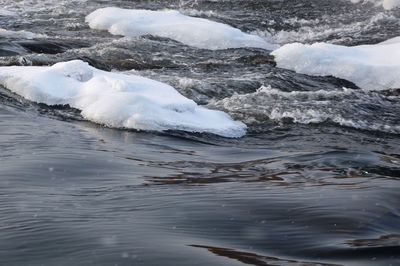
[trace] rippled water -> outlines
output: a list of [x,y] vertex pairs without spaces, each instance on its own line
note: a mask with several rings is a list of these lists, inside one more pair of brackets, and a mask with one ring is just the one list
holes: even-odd
[[168,132],[161,134],[111,129],[85,121],[77,110],[31,103],[13,94],[4,88],[0,88],[0,265],[396,265],[400,264],[400,113],[399,90],[365,92],[349,82],[331,77],[312,77],[277,68],[269,51],[256,49],[202,50],[186,46],[171,40],[154,37],[124,38],[89,29],[84,20],[85,15],[98,8],[111,5],[128,8],[177,9],[184,13],[226,23],[279,44],[297,41],[309,43],[323,41],[347,45],[375,43],[400,35],[400,11],[386,11],[368,4],[355,4],[341,0],[167,1],[16,1],[0,0],[0,27],[9,31],[25,31],[11,35],[0,32],[0,65],[46,65],[77,58],[82,59],[99,68],[143,75],[172,85],[184,95],[207,107],[226,111],[249,126],[249,133],[242,139],[227,139],[209,135]]

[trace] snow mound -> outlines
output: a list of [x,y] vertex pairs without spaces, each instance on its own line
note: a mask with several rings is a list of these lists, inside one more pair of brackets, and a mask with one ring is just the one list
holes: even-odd
[[352,3],[360,3],[369,2],[373,3],[377,6],[384,6],[382,7],[386,10],[391,10],[397,7],[400,7],[400,0],[351,0]]
[[173,39],[187,45],[205,49],[215,50],[233,48],[249,47],[260,48],[270,50],[277,48],[277,46],[270,44],[258,36],[245,33],[228,25],[201,18],[192,17],[184,15],[177,11],[171,10],[163,11],[138,10],[109,7],[96,10],[87,16],[86,21],[92,29],[107,30],[112,34],[133,37],[145,35],[150,35]]
[[0,67],[0,84],[17,94],[31,101],[53,105],[69,105],[82,111],[82,116],[89,120],[109,127],[156,131],[173,130],[181,130],[191,132],[206,132],[228,137],[242,137],[246,131],[246,127],[243,123],[233,120],[224,112],[207,109],[198,105],[193,101],[184,97],[172,87],[166,84],[138,76],[107,72],[99,70],[80,60],[66,62],[58,63],[50,67],[22,66]]
[[374,45],[364,45],[349,47],[324,43],[316,43],[311,45],[298,43],[288,44],[272,52],[278,67],[293,70],[299,73],[320,76],[326,76],[330,75],[351,81],[361,88],[369,90],[381,90],[393,88],[400,88],[400,38],[396,38]]

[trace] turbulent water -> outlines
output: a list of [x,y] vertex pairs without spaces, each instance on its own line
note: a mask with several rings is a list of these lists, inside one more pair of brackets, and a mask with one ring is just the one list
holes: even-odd
[[185,14],[224,23],[261,37],[270,43],[281,45],[293,42],[311,43],[320,41],[344,45],[374,44],[400,35],[400,10],[387,11],[369,2],[356,3],[346,0],[281,0],[113,1],[0,0],[0,65],[48,65],[73,59],[81,59],[100,69],[144,76],[172,85],[185,96],[208,108],[224,111],[248,125],[248,134],[243,138],[229,139],[206,134],[175,132],[157,133],[106,128],[85,120],[78,111],[67,106],[49,106],[30,102],[0,86],[0,265],[400,265],[400,94],[398,90],[362,90],[350,82],[332,77],[313,77],[277,68],[269,50],[247,48],[211,51],[187,46],[173,40],[154,36],[123,37],[92,29],[85,22],[85,16],[96,9],[109,6],[137,9],[175,9]]

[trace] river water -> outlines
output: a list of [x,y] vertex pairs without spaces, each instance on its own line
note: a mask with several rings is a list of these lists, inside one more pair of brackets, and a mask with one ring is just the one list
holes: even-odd
[[321,41],[344,45],[374,44],[400,35],[400,11],[386,11],[373,5],[336,0],[283,0],[111,1],[0,0],[0,45],[0,65],[48,65],[73,59],[81,59],[100,69],[137,74],[170,84],[187,97],[208,108],[222,110],[249,126],[247,135],[239,139],[229,139],[212,135],[177,132],[156,133],[106,128],[83,119],[78,111],[64,106],[52,107],[28,101],[0,87],[0,265],[400,265],[400,103],[398,90],[366,91],[347,81],[331,77],[312,77],[277,68],[269,51],[248,48],[213,51],[193,48],[168,39],[151,36],[128,38],[90,29],[85,22],[85,16],[98,8],[110,6],[139,9],[176,9],[185,14],[225,23],[280,45],[296,41],[310,43]]

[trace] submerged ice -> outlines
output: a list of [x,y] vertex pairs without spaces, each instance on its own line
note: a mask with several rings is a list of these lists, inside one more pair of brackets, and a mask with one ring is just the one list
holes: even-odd
[[171,10],[163,11],[138,10],[109,7],[96,10],[87,16],[86,21],[92,29],[107,30],[112,34],[133,37],[147,35],[152,35],[172,39],[187,45],[199,48],[214,50],[222,49],[248,47],[261,48],[271,50],[276,48],[276,46],[267,42],[259,36],[248,34],[241,31],[228,25],[201,18],[192,17],[184,15],[177,11]]
[[206,132],[228,137],[242,137],[246,131],[246,127],[243,123],[233,120],[224,112],[207,109],[198,105],[193,101],[184,97],[172,87],[166,84],[143,77],[102,71],[95,68],[80,60],[66,62],[58,63],[50,67],[23,66],[0,67],[0,84],[15,93],[31,101],[53,105],[68,105],[82,111],[82,116],[91,121],[115,128],[129,128],[141,130],[159,131],[170,130],[181,130],[191,132]]
[[349,47],[325,43],[316,43],[311,45],[296,43],[285,45],[278,49],[272,52],[278,67],[289,69],[303,74],[323,76],[333,76],[351,81],[361,88],[371,90],[378,90],[394,88],[400,88],[400,38],[396,38],[374,45],[364,45]]

